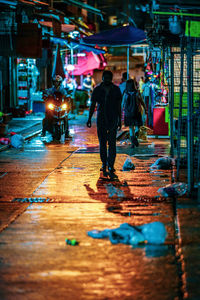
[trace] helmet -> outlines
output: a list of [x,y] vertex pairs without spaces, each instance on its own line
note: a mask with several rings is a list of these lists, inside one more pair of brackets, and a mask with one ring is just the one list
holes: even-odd
[[55,75],[53,78],[53,84],[57,87],[59,87],[61,84],[63,80],[63,78],[59,75]]

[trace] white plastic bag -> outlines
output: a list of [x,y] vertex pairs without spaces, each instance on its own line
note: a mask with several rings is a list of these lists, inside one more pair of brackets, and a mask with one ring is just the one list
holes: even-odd
[[155,148],[155,143],[152,142],[149,146],[148,144],[148,148],[151,148],[149,149],[153,148],[152,149]]
[[88,231],[88,235],[93,238],[109,238],[112,244],[116,244],[120,243],[127,244],[134,246],[139,244],[141,243],[158,244],[162,244],[164,243],[167,236],[167,232],[164,224],[160,222],[151,222],[153,223],[149,223],[138,226],[133,226],[127,223],[125,223],[121,224],[118,228],[113,229],[97,230]]
[[181,183],[182,182],[178,183],[174,183],[170,185],[170,184],[165,186],[165,187],[160,188],[158,191],[158,193],[165,197],[181,196],[185,194],[187,191],[187,185],[185,183]]
[[171,158],[166,156],[167,157],[162,157],[156,160],[150,167],[150,169],[154,170],[155,169],[159,169],[168,170],[172,168],[174,161],[175,160]]
[[124,163],[123,167],[123,171],[128,171],[136,169],[135,168],[135,167],[130,157],[128,157]]
[[145,239],[148,243],[155,244],[160,244],[164,243],[167,236],[167,232],[165,227],[164,224],[158,221],[159,222],[154,222],[145,224],[137,227],[140,229],[141,229],[142,234],[144,235]]
[[18,149],[23,148],[24,144],[24,138],[23,136],[19,134],[16,134],[12,136],[11,139],[11,146]]

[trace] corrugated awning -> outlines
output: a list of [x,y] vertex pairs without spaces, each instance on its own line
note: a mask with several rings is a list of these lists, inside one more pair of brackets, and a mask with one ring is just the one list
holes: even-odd
[[[75,30],[75,25],[65,24],[61,24],[61,31],[63,32],[67,32],[67,33]],[[41,25],[53,28],[53,23],[50,21],[39,21],[39,22]]]
[[18,0],[18,2],[20,2],[24,4],[33,5],[37,5],[44,6],[48,7],[50,5],[46,3],[41,1],[35,0]]
[[33,2],[40,5],[49,6],[49,4],[41,1],[36,0],[32,0]]
[[76,0],[62,0],[58,1],[55,1],[56,4],[56,2],[59,3],[57,2],[62,3],[60,2],[73,5],[81,8],[86,10],[90,12],[98,15],[102,17],[100,18],[103,18],[103,14],[102,11],[92,6]]
[[104,54],[105,52],[104,50],[98,49],[84,44],[79,42],[79,41],[72,40],[72,39],[68,41],[68,40],[60,38],[55,37],[51,37],[51,41],[56,44],[60,44],[61,46],[65,46],[69,48],[69,49],[71,48],[76,49],[80,49],[82,51],[92,52],[96,54]]
[[16,6],[18,2],[14,0],[0,0],[0,4],[11,5],[12,6]]

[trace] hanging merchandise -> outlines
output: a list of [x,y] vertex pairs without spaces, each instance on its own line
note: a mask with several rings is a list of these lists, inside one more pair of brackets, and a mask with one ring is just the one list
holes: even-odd
[[33,100],[36,98],[40,98],[37,91],[38,87],[38,80],[39,72],[36,66],[36,60],[34,59],[23,59],[19,58],[17,61],[17,71],[18,97],[18,104],[19,106],[23,106],[26,110],[27,111],[32,111],[33,109]]
[[168,108],[168,93],[169,93],[167,80],[168,76],[168,71],[167,60],[165,59],[166,53],[166,49],[161,49],[157,47],[150,48],[150,50],[146,64],[145,71],[145,81],[143,95],[146,106],[148,111],[146,125],[153,129],[153,135],[164,135],[168,136],[168,120],[167,116]]
[[27,60],[25,59],[18,59],[17,62],[18,63],[17,65],[18,83],[18,104],[21,105],[26,105],[28,106],[29,93],[28,86],[28,67]]

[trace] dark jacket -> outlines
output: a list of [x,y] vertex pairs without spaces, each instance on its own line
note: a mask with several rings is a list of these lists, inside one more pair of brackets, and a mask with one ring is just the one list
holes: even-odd
[[142,115],[140,111],[140,99],[138,91],[134,90],[136,91],[127,92],[126,89],[123,96],[122,105],[122,106],[124,110],[124,125],[127,126],[142,126],[143,124],[142,119]]
[[67,93],[65,89],[63,87],[59,87],[57,90],[54,86],[44,91],[44,95],[47,96],[52,95],[56,92],[58,92],[62,94],[62,95],[67,97]]
[[106,84],[102,82],[101,84],[95,87],[92,94],[91,101],[92,102],[96,104],[97,102],[97,125],[98,127],[102,126],[107,128],[108,129],[117,128],[118,125],[121,119],[121,102],[122,98],[121,93],[119,87],[111,83],[108,85],[104,85]]

